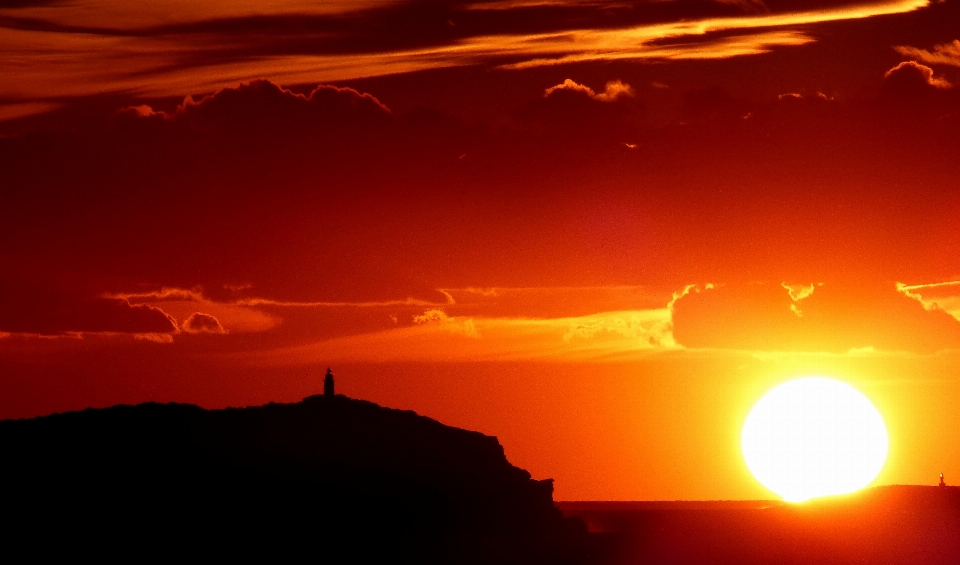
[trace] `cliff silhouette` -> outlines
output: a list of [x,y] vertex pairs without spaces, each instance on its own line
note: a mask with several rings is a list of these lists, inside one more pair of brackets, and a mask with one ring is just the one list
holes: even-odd
[[422,563],[580,563],[588,545],[585,525],[577,518],[564,518],[552,501],[552,480],[534,481],[529,473],[510,464],[496,438],[444,425],[410,411],[395,410],[341,396],[313,396],[296,403],[208,411],[192,405],[151,403],[80,411],[24,420],[0,421],[2,505],[11,526],[2,531],[4,547],[32,551],[35,557],[90,554],[103,556],[188,555],[216,557],[315,558],[328,563],[360,563],[404,559]]

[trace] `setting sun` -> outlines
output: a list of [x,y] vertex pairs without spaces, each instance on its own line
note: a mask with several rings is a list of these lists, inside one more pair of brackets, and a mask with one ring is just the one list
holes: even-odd
[[879,473],[886,459],[888,447],[887,431],[880,414],[865,396],[848,384],[818,376],[789,381],[774,388],[754,405],[742,430],[742,450],[747,466],[760,483],[787,501],[800,502],[817,497],[849,493],[867,486]]

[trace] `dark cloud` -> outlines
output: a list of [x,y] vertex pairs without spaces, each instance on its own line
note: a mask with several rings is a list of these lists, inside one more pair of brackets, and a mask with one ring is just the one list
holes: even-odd
[[884,93],[890,96],[909,97],[917,97],[952,88],[951,84],[945,79],[934,75],[934,70],[925,65],[912,61],[907,61],[899,64],[885,73],[884,78]]
[[643,107],[632,87],[618,79],[607,81],[602,89],[595,89],[568,78],[562,82],[544,89],[542,97],[534,100],[517,114],[518,121],[526,127],[548,134],[561,134],[567,137],[572,136],[592,135],[610,136],[615,141],[627,134],[638,129]]
[[778,284],[759,284],[725,285],[688,294],[675,302],[674,309],[674,335],[678,343],[688,347],[775,351],[817,351],[841,353],[854,349],[871,348],[881,351],[903,351],[930,354],[939,350],[960,348],[960,322],[940,309],[927,310],[918,302],[898,292],[894,285],[837,283],[814,286],[813,292],[799,300],[792,298],[789,290]]
[[160,309],[146,305],[132,305],[125,300],[87,296],[78,293],[30,284],[25,281],[0,281],[0,332],[48,335],[57,335],[72,333],[172,334],[178,330],[174,320]]
[[[760,102],[715,89],[693,91],[681,122],[652,127],[644,124],[646,92],[636,79],[596,72],[589,78],[539,74],[536,87],[523,82],[528,102],[517,127],[490,128],[471,126],[432,110],[388,111],[377,97],[344,87],[288,88],[257,80],[193,102],[154,101],[94,125],[59,133],[39,132],[0,139],[0,167],[4,172],[4,189],[0,195],[0,257],[12,268],[39,272],[48,281],[70,273],[97,293],[129,293],[141,288],[198,288],[215,301],[236,299],[227,287],[246,287],[239,297],[300,301],[363,302],[414,299],[442,303],[437,287],[644,284],[680,285],[690,280],[745,280],[775,276],[823,276],[849,269],[892,277],[899,268],[917,268],[919,278],[941,276],[944,249],[957,245],[951,187],[958,163],[942,157],[957,143],[951,129],[931,129],[929,119],[890,125],[867,104],[822,99],[814,94]],[[599,99],[617,78],[638,92]],[[579,86],[546,91],[569,78]],[[936,209],[923,207],[937,193]]]
[[710,88],[687,91],[682,94],[683,101],[682,112],[685,120],[694,120],[701,121],[719,119],[743,119],[749,115],[752,105],[748,101],[738,98],[721,88],[714,87]]
[[200,333],[213,333],[222,334],[227,333],[216,317],[205,313],[195,312],[186,318],[181,325],[182,331],[193,334]]
[[[42,271],[54,280],[66,273],[95,277],[101,292],[130,291],[129,280],[186,288],[202,285],[211,297],[226,285],[254,285],[256,295],[317,300],[378,300],[409,297],[439,298],[434,286],[425,284],[414,266],[407,274],[395,272],[408,248],[422,245],[397,234],[417,229],[405,217],[421,207],[420,202],[398,202],[390,193],[436,191],[435,185],[422,183],[425,162],[433,176],[459,164],[460,145],[428,122],[396,118],[372,96],[346,88],[322,86],[305,93],[292,92],[267,81],[256,81],[163,111],[143,106],[122,111],[111,121],[69,132],[27,134],[0,140],[6,188],[0,196],[0,237],[3,257],[11,264]],[[385,237],[393,246],[381,247]]]
[[293,92],[266,80],[256,80],[231,88],[226,88],[196,101],[190,96],[172,112],[155,111],[146,105],[125,108],[120,111],[120,117],[157,123],[167,122],[192,128],[212,128],[219,132],[241,129],[254,130],[260,135],[265,130],[282,131],[289,137],[291,128],[333,127],[347,123],[352,127],[381,122],[390,114],[390,110],[370,94],[360,93],[350,88],[320,85],[306,95]]
[[562,96],[566,91],[582,94],[596,101],[612,103],[622,98],[631,98],[635,96],[635,91],[630,85],[617,80],[607,82],[603,91],[598,92],[584,85],[578,83],[570,79],[566,79],[563,83],[556,85],[545,90],[544,97],[548,99],[551,95]]

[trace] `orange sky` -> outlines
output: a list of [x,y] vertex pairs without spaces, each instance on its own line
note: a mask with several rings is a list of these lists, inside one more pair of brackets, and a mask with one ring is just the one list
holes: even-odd
[[752,403],[776,383],[809,373],[841,378],[874,401],[891,431],[890,458],[877,483],[935,483],[939,473],[960,478],[960,189],[960,68],[959,3],[915,1],[488,2],[268,1],[244,3],[160,1],[141,7],[122,2],[5,0],[0,6],[0,316],[0,418],[28,417],[60,411],[156,400],[220,407],[295,400],[318,391],[324,369],[332,365],[342,392],[498,436],[512,462],[556,481],[557,499],[743,499],[771,497],[748,473],[738,450],[739,430]]

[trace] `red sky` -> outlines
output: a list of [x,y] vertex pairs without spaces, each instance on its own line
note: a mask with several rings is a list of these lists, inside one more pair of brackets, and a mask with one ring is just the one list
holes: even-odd
[[730,499],[771,497],[747,472],[738,448],[739,430],[752,403],[776,383],[809,373],[836,377],[855,385],[877,405],[891,433],[890,459],[876,483],[935,483],[938,473],[960,478],[960,76],[960,2],[727,1],[342,1],[159,2],[0,0],[0,419],[119,404],[172,400],[217,407],[297,400],[320,389],[324,369],[334,367],[340,392],[498,436],[510,459],[539,478],[554,477],[558,499]]

